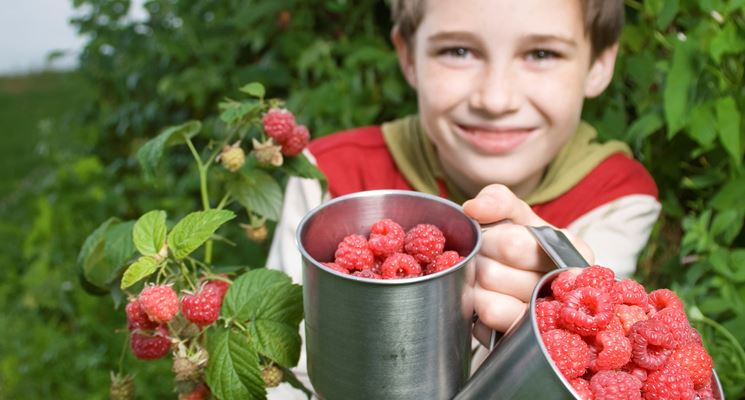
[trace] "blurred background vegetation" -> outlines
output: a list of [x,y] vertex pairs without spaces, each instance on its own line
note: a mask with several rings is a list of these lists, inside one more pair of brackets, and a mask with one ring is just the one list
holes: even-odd
[[[109,372],[123,364],[125,371],[137,373],[138,398],[172,398],[168,361],[145,363],[121,356],[126,332],[124,315],[107,292],[80,279],[76,256],[85,237],[111,215],[130,220],[155,207],[177,216],[198,208],[198,181],[187,153],[173,155],[155,183],[144,180],[133,155],[140,145],[167,126],[193,119],[203,120],[208,131],[218,123],[217,103],[251,80],[263,82],[271,95],[288,99],[288,105],[316,137],[341,129],[382,122],[415,110],[414,96],[401,77],[388,38],[390,26],[387,4],[378,0],[146,0],[146,19],[134,21],[126,17],[130,5],[128,0],[73,0],[81,15],[71,22],[88,39],[76,71],[0,77],[0,119],[3,123],[4,142],[0,149],[0,388],[0,399],[99,399],[108,396]],[[691,318],[703,334],[729,398],[745,398],[745,235],[742,229],[745,216],[744,127],[741,114],[745,106],[745,0],[627,0],[627,21],[614,83],[607,93],[587,104],[584,117],[596,125],[603,136],[627,141],[654,176],[660,189],[663,212],[640,262],[637,278],[650,288],[671,287],[684,298]],[[262,266],[267,247],[242,240],[219,256],[217,263]]]

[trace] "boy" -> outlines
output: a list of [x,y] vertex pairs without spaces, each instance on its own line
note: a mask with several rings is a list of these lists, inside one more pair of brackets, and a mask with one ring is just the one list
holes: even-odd
[[[294,242],[295,228],[302,217],[325,198],[371,189],[411,189],[437,194],[462,204],[466,213],[483,224],[509,219],[513,224],[500,224],[486,231],[476,264],[477,278],[474,303],[480,324],[474,330],[482,343],[488,328],[504,331],[519,317],[538,278],[552,266],[524,225],[553,225],[565,231],[589,262],[609,266],[620,275],[630,275],[660,210],[655,183],[642,166],[631,158],[628,148],[620,143],[595,144],[595,130],[579,120],[584,99],[602,94],[612,76],[623,18],[622,0],[392,0],[394,28],[391,36],[404,76],[417,93],[419,114],[374,127],[360,128],[322,138],[311,143],[306,153],[329,179],[329,193],[322,193],[318,183],[294,178],[288,184],[283,211],[267,265],[283,269],[300,284],[302,273],[300,257]],[[270,398],[290,398],[283,386],[270,393]],[[303,377],[305,359],[301,359],[298,373]]]

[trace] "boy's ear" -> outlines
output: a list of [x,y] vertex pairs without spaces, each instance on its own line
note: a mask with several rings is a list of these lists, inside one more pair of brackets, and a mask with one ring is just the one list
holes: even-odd
[[608,86],[613,76],[616,57],[618,49],[618,45],[617,43],[609,47],[597,56],[590,66],[590,70],[585,83],[585,96],[590,98],[600,95]]
[[408,83],[414,88],[416,88],[416,79],[414,65],[413,50],[402,36],[398,28],[394,27],[391,32],[391,39],[397,54],[399,65],[404,76]]

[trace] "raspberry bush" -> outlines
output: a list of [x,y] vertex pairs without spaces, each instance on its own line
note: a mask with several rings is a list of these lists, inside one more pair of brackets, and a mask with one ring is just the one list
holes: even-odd
[[[232,223],[245,230],[242,240],[263,242],[270,232],[266,222],[277,220],[282,199],[282,182],[289,174],[323,181],[323,175],[301,154],[310,139],[310,133],[278,99],[266,99],[263,84],[251,83],[241,88],[247,99],[227,99],[220,104],[222,129],[208,138],[198,137],[204,128],[200,121],[190,121],[166,129],[138,149],[137,156],[147,178],[157,181],[161,160],[170,146],[185,145],[193,157],[198,175],[201,210],[185,211],[181,218],[170,218],[164,210],[153,209],[132,222],[110,217],[86,239],[79,256],[83,282],[101,291],[109,289],[127,322],[121,330],[123,340],[128,342],[122,357],[129,354],[142,362],[168,362],[172,364],[174,390],[180,399],[257,399],[266,397],[266,389],[286,380],[303,389],[289,370],[298,363],[300,352],[299,324],[302,319],[302,290],[286,274],[264,268],[228,267],[212,263],[218,240],[228,246],[237,245],[218,231]],[[120,361],[120,371],[112,373],[111,398],[130,398],[135,392],[136,378],[124,372]]]

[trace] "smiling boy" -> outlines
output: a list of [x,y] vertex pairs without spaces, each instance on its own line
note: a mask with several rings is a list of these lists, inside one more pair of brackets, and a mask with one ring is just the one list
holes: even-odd
[[[293,179],[288,183],[282,217],[278,225],[267,265],[284,270],[301,284],[301,259],[294,243],[294,231],[301,218],[324,199],[364,190],[381,189],[410,189],[441,195],[464,205],[464,211],[482,224],[509,219],[513,224],[500,224],[487,231],[476,263],[477,277],[474,303],[481,322],[475,332],[486,332],[486,327],[504,332],[520,315],[538,278],[552,265],[523,225],[551,225],[564,229],[587,260],[614,268],[619,275],[630,275],[660,210],[656,186],[642,165],[632,159],[626,145],[617,142],[597,143],[595,129],[580,120],[584,100],[602,94],[612,78],[619,35],[624,21],[622,0],[392,0],[394,27],[391,36],[404,76],[417,93],[419,113],[378,126],[359,128],[324,137],[312,142],[305,154],[326,174],[330,185],[326,194],[314,180]],[[281,388],[269,394],[273,398],[290,398]],[[304,358],[297,371],[302,379],[304,367]]]

